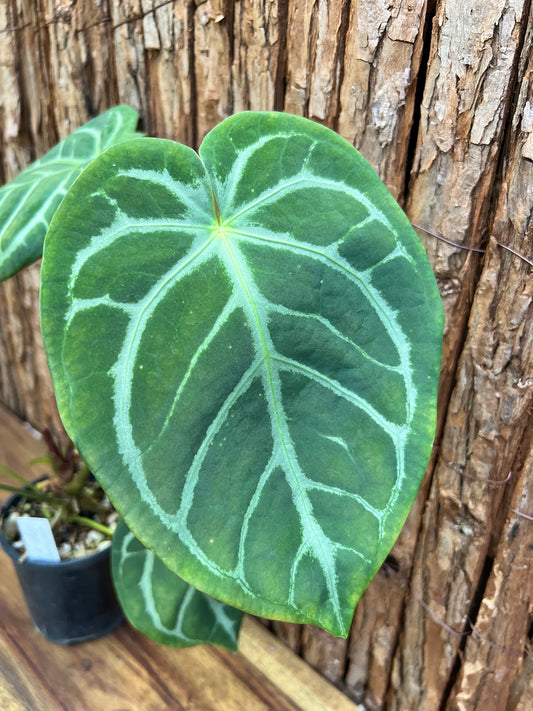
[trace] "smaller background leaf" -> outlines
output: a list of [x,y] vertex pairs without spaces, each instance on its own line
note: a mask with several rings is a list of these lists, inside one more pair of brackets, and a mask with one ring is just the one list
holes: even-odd
[[138,119],[137,111],[128,106],[119,106],[109,110],[78,129],[12,180],[0,189],[0,281],[11,276],[41,256],[44,238],[50,222],[66,191],[89,162],[106,149],[123,141],[141,135],[136,130]]
[[112,561],[113,579],[120,602],[126,616],[133,626],[157,642],[176,647],[186,647],[202,644],[213,644],[236,651],[239,630],[243,615],[241,611],[222,603],[190,586],[166,568],[156,556],[139,542],[129,530],[122,520],[113,536]]

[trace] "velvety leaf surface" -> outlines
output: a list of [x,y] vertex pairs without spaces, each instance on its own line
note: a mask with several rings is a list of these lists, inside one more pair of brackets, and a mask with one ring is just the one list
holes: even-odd
[[0,281],[4,280],[40,257],[46,231],[54,213],[69,187],[85,166],[98,154],[111,146],[139,135],[135,130],[138,122],[137,112],[127,106],[118,106],[90,121],[78,129],[21,173],[9,183],[0,188]]
[[158,558],[135,538],[122,520],[113,535],[112,558],[112,568],[114,585],[122,608],[130,623],[136,628],[157,642],[176,647],[186,647],[202,644],[213,644],[236,651],[238,635],[243,613],[216,600],[190,586],[165,567]]
[[61,413],[68,431],[135,535],[183,579],[220,600],[262,616],[317,624],[341,636],[348,632],[355,605],[400,532],[425,470],[434,437],[436,393],[441,354],[442,310],[433,274],[421,245],[407,219],[368,164],[348,143],[326,128],[290,115],[243,113],[224,121],[205,137],[199,155],[179,144],[155,139],[132,140],[105,153],[86,169],[61,205],[46,239],[42,276],[42,326]]

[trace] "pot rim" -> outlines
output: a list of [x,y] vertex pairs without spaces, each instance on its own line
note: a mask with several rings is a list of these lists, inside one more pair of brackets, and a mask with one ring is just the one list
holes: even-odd
[[[31,560],[27,559],[20,561],[21,555],[14,547],[7,537],[4,532],[4,521],[7,513],[22,496],[20,493],[15,493],[7,499],[0,509],[0,544],[4,550],[16,564],[30,566],[51,568],[56,567],[78,567],[84,564],[90,564],[95,561],[110,555],[111,549],[111,540],[105,548],[91,552],[87,555],[79,558],[74,558],[70,560],[51,561]],[[32,482],[34,484],[47,479],[47,476],[43,476]]]

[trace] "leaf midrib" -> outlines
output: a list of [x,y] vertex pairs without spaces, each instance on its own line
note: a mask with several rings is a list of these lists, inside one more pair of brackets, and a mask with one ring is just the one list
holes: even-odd
[[[279,407],[274,377],[272,366],[273,360],[280,360],[270,353],[267,336],[251,289],[247,281],[239,258],[222,227],[218,234],[252,312],[257,332],[261,345],[268,384],[268,391],[267,395],[276,419],[278,440],[284,453],[285,466],[284,471],[289,487],[298,503],[294,503],[300,519],[302,541],[300,546],[301,558],[309,552],[316,559],[323,574],[335,615],[340,626],[343,626],[335,574],[327,564],[331,559],[331,552],[334,548],[333,541],[327,537],[316,519],[307,491],[308,487],[303,484],[295,466],[297,461],[292,442],[288,441],[285,434],[288,425],[284,421],[283,408]],[[291,585],[293,586],[298,564],[295,563]]]

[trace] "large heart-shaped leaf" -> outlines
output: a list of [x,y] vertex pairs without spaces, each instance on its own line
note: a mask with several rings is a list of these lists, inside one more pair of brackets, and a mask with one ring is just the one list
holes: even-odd
[[332,131],[301,118],[275,113],[243,113],[226,120],[205,137],[199,155],[181,145],[157,139],[134,140],[107,151],[86,169],[66,196],[53,221],[45,243],[41,305],[42,326],[61,413],[68,431],[135,535],[185,581],[230,605],[267,617],[318,624],[338,635],[347,635],[356,602],[396,539],[418,488],[432,448],[442,332],[442,310],[436,284],[422,246],[404,214],[358,152]]
[[138,113],[128,106],[118,106],[93,119],[74,132],[6,185],[0,188],[0,282],[41,257],[44,238],[51,219],[68,188],[86,165],[98,154],[111,146],[140,134],[135,131],[138,121]]
[[113,581],[122,609],[132,625],[157,642],[181,648],[201,644],[213,644],[236,651],[238,635],[243,613],[210,597],[184,582],[167,568],[133,536],[123,521],[120,521],[113,536],[112,557]]

